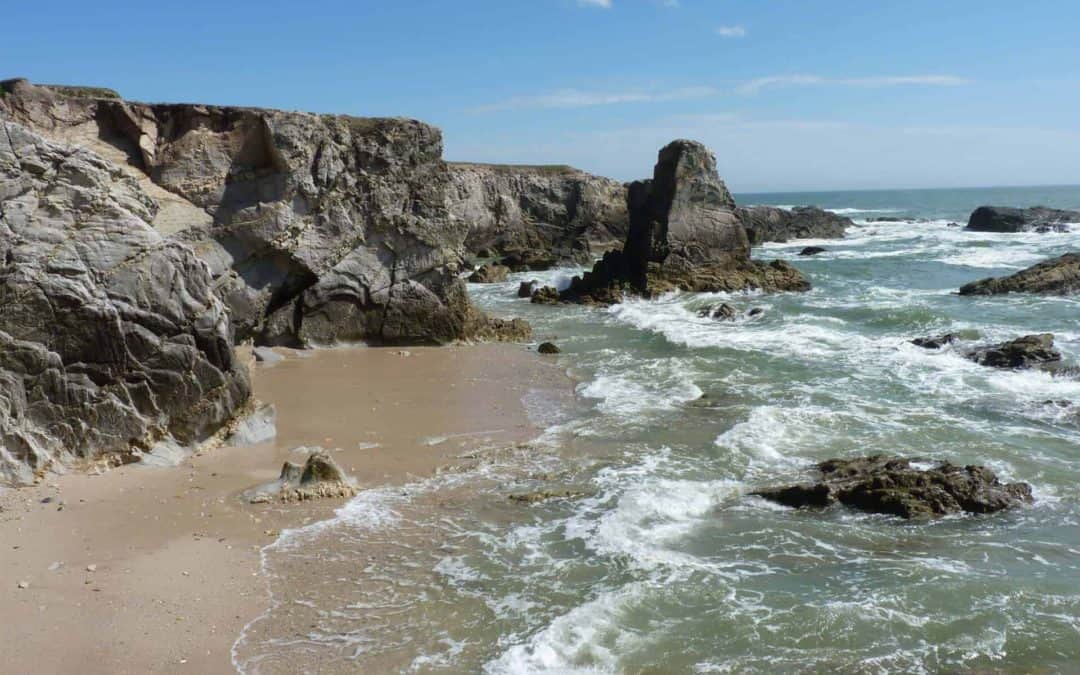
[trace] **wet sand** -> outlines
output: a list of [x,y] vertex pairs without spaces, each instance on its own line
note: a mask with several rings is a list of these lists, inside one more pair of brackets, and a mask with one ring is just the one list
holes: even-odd
[[244,504],[239,496],[243,490],[275,478],[284,460],[305,458],[293,448],[319,445],[333,449],[336,460],[365,487],[401,483],[451,468],[474,452],[527,440],[538,432],[527,416],[521,399],[533,389],[569,395],[572,385],[554,362],[513,344],[435,348],[386,349],[352,348],[300,353],[285,351],[286,361],[255,367],[255,388],[258,399],[278,406],[278,437],[274,442],[246,448],[220,448],[167,468],[125,466],[101,475],[73,474],[48,477],[40,486],[0,492],[0,673],[57,673],[233,672],[229,650],[245,625],[268,607],[267,587],[259,572],[261,547],[275,540],[280,530],[329,517],[341,499],[290,506]]

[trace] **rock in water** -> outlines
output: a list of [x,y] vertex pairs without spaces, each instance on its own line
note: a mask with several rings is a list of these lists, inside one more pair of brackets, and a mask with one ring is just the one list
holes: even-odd
[[986,295],[1016,293],[1030,293],[1048,295],[1068,295],[1080,293],[1080,253],[1068,253],[1060,257],[1042,262],[1007,277],[986,279],[965,285],[959,291],[959,295]]
[[575,277],[569,288],[560,294],[561,300],[588,303],[609,304],[620,301],[625,291],[649,297],[676,289],[697,292],[735,291],[756,288],[768,291],[809,290],[809,283],[795,268],[780,260],[766,264],[750,260],[748,239],[734,212],[735,203],[717,173],[715,158],[702,144],[680,139],[661,149],[652,180],[633,182],[628,189],[629,232],[623,250],[609,252],[583,277]]
[[533,259],[530,270],[546,269],[535,262],[544,259],[548,268],[560,260],[586,264],[605,251],[619,246],[625,238],[627,229],[626,186],[616,181],[599,177],[565,166],[526,166],[450,163],[450,212],[456,219],[467,224],[466,248],[469,252],[516,256],[521,259]]
[[939,349],[947,345],[955,343],[959,338],[956,334],[949,333],[934,337],[916,338],[910,342],[916,346],[928,349]]
[[355,496],[357,489],[355,482],[345,474],[329,454],[321,448],[301,448],[297,450],[308,450],[310,454],[303,465],[287,462],[283,465],[278,481],[254,488],[243,495],[249,503],[265,503],[273,501],[295,502],[321,498],[338,498]]
[[861,511],[894,515],[904,518],[926,518],[961,512],[978,513],[992,513],[1032,501],[1031,487],[1026,483],[1002,484],[993,472],[982,466],[957,466],[947,462],[928,469],[919,468],[907,459],[879,455],[846,460],[834,459],[816,465],[822,479],[816,483],[764,489],[751,493],[793,508],[825,507],[838,502]]
[[1054,367],[1061,361],[1063,355],[1054,348],[1054,337],[1051,333],[1026,336],[1007,342],[979,347],[967,353],[966,357],[981,365],[1004,369],[1021,369]]
[[538,350],[540,354],[550,355],[557,354],[561,353],[561,351],[554,343],[548,342],[544,342],[539,345]]
[[78,460],[106,455],[113,461],[131,461],[160,444],[191,448],[223,428],[251,397],[247,369],[233,355],[233,333],[227,309],[214,294],[212,274],[188,246],[162,236],[150,226],[160,208],[135,179],[93,152],[48,141],[19,124],[0,120],[0,287],[0,483],[29,483],[43,471]]
[[498,283],[506,281],[510,272],[508,267],[498,264],[485,264],[476,270],[468,279],[472,283]]
[[726,303],[722,303],[713,307],[706,307],[698,311],[698,316],[704,318],[710,318],[720,320],[735,320],[738,315],[738,310],[732,305]]
[[850,219],[816,207],[797,207],[790,210],[767,206],[754,206],[735,209],[738,220],[746,230],[750,245],[755,246],[767,242],[786,242],[792,239],[839,239],[845,236],[846,228],[855,226]]
[[525,281],[521,282],[517,293],[517,297],[522,298],[531,298],[539,283],[536,279],[529,281]]
[[826,253],[827,249],[817,246],[804,247],[800,252],[799,255],[804,257],[817,255],[822,253]]
[[238,340],[253,338],[257,344],[295,346],[350,341],[377,343],[445,343],[481,335],[498,336],[498,327],[472,305],[460,275],[468,224],[452,217],[449,209],[450,173],[442,157],[442,132],[426,124],[404,118],[361,118],[250,108],[179,104],[143,104],[9,80],[1,86],[0,114],[55,138],[73,138],[110,160],[112,168],[131,177],[158,206],[147,221],[162,234],[191,246],[210,267],[216,292],[230,310]]
[[1007,207],[981,206],[971,213],[966,229],[971,231],[1009,233],[1035,231],[1039,232],[1068,231],[1068,224],[1080,223],[1080,212],[1040,207],[1033,207],[1024,209]]

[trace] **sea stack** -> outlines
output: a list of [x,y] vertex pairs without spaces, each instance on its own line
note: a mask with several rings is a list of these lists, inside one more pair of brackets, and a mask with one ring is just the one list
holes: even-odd
[[688,140],[676,140],[661,149],[652,179],[634,182],[629,186],[627,200],[630,225],[623,251],[608,252],[592,271],[574,279],[570,287],[559,295],[562,301],[609,304],[620,301],[624,292],[649,297],[672,290],[707,292],[759,289],[766,291],[805,291],[811,287],[800,271],[782,261],[764,263],[751,260],[748,237],[735,212],[735,202],[718,174],[714,155],[701,143]]

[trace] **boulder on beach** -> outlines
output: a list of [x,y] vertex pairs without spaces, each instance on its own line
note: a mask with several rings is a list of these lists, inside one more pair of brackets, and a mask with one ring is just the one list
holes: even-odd
[[1061,353],[1054,348],[1054,336],[1051,334],[1026,335],[1017,339],[997,344],[981,346],[967,352],[966,357],[981,365],[1003,369],[1055,369],[1062,359]]
[[771,206],[738,207],[735,212],[739,221],[746,231],[749,243],[754,246],[767,242],[786,242],[792,239],[835,239],[844,238],[847,227],[853,227],[854,223],[850,219],[820,208],[811,206],[796,207],[790,210]]
[[738,291],[752,289],[768,291],[806,291],[810,286],[805,277],[788,263],[778,260],[767,263],[751,260],[749,240],[735,213],[735,202],[717,173],[715,156],[704,146],[694,141],[677,140],[661,149],[652,180],[632,182],[628,190],[629,233],[622,251],[609,251],[585,276],[573,278],[569,288],[560,293],[561,300],[589,304],[609,304],[620,302],[625,292],[649,297],[675,290],[698,292]]
[[278,480],[255,488],[245,493],[244,498],[250,503],[266,503],[274,501],[296,502],[322,498],[341,498],[354,496],[357,491],[356,483],[348,476],[324,449],[316,448],[298,448],[297,451],[308,451],[309,455],[303,465],[286,461],[283,466]]
[[1005,233],[1030,232],[1057,232],[1068,231],[1068,224],[1080,223],[1080,211],[1054,209],[1040,206],[1028,208],[1021,208],[990,206],[980,206],[971,213],[966,229],[970,231]]
[[990,278],[970,283],[960,288],[959,294],[967,296],[978,295],[992,295],[1014,293],[1028,293],[1048,295],[1070,295],[1080,293],[1080,253],[1068,253],[1057,258],[1045,261],[1006,277]]
[[992,513],[1033,501],[1031,487],[1026,483],[1002,483],[992,471],[982,466],[970,465],[963,467],[946,462],[924,468],[918,460],[877,455],[852,459],[833,459],[816,465],[821,478],[816,482],[763,489],[750,493],[792,508],[822,508],[838,503],[860,511],[893,515],[908,519],[923,519],[958,513]]

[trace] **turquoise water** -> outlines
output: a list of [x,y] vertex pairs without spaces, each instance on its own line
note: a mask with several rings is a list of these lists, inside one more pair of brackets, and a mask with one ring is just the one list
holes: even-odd
[[[512,449],[470,471],[437,477],[399,490],[367,490],[330,522],[289,534],[266,551],[266,564],[280,579],[318,564],[325,582],[297,591],[265,618],[258,639],[246,635],[236,646],[237,663],[247,672],[285,672],[301,661],[325,671],[530,673],[1075,672],[1080,656],[1080,381],[1033,372],[1000,372],[976,366],[952,350],[926,351],[907,344],[910,338],[953,330],[973,342],[1053,331],[1068,362],[1080,362],[1080,307],[1075,298],[961,298],[953,292],[964,282],[1009,272],[1080,247],[1080,232],[1007,235],[969,233],[950,226],[978,204],[1080,206],[1080,188],[866,192],[742,196],[739,203],[818,204],[848,214],[860,223],[841,241],[775,243],[755,250],[757,258],[790,258],[814,283],[806,295],[680,294],[603,309],[534,306],[515,297],[518,282],[529,277],[562,285],[576,269],[517,275],[504,284],[469,286],[474,299],[491,312],[528,318],[539,338],[557,337],[561,363],[579,381],[577,409],[561,409],[539,396],[524,401],[546,433],[527,448]],[[989,465],[1004,479],[1031,482],[1036,504],[1016,511],[917,523],[837,509],[821,512],[792,511],[747,495],[750,489],[799,479],[816,460],[881,452]],[[719,301],[766,310],[760,318],[729,323],[698,318],[696,308]],[[508,504],[508,493],[565,487],[585,496],[530,506]],[[865,218],[896,213],[930,222],[866,224]],[[809,260],[794,256],[806,243],[819,243],[829,250]]]

